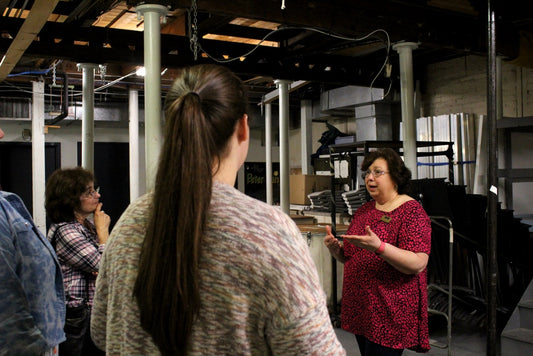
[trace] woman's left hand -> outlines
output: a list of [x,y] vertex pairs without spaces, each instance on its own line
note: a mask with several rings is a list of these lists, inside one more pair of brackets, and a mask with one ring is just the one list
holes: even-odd
[[376,251],[381,245],[381,241],[379,237],[371,230],[369,226],[365,227],[366,235],[341,235],[344,241],[348,242],[358,247],[368,250],[372,252]]

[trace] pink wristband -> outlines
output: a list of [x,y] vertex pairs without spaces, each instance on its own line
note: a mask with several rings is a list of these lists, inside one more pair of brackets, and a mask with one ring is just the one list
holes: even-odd
[[382,240],[380,245],[379,248],[378,248],[373,252],[378,255],[379,255],[383,253],[385,248],[386,243],[383,241]]

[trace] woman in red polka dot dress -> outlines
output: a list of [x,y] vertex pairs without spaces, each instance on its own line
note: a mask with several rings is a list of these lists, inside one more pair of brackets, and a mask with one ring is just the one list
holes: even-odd
[[401,355],[405,348],[425,353],[430,349],[428,330],[427,301],[427,273],[426,268],[431,248],[431,221],[421,205],[407,194],[411,173],[395,151],[389,148],[368,153],[361,165],[366,187],[372,199],[357,210],[345,235],[341,235],[343,244],[332,235],[329,225],[324,241],[332,255],[344,264],[344,273],[341,320],[343,329],[355,334],[362,356],[391,355]]

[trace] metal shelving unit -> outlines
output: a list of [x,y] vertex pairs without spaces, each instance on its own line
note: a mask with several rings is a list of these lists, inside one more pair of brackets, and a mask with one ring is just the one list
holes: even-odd
[[[447,305],[447,312],[445,313],[441,311],[429,308],[427,312],[444,316],[447,322],[447,345],[440,345],[440,343],[435,343],[430,341],[431,345],[441,348],[448,348],[448,355],[451,355],[452,322],[452,308],[453,286],[453,256],[454,234],[452,221],[448,217],[442,216],[430,216],[431,222],[448,229],[449,235],[449,248],[448,255],[449,259],[448,272],[448,291],[436,285],[432,284],[427,285],[428,290],[432,289],[436,289],[448,296]],[[440,221],[445,221],[448,225],[447,227],[438,223]]]
[[513,182],[533,182],[533,168],[512,169],[512,147],[511,132],[528,132],[533,133],[533,117],[525,117],[521,118],[504,118],[500,120],[497,120],[497,129],[502,132],[503,140],[502,144],[504,156],[505,168],[498,170],[498,176],[505,179],[505,199],[506,207],[510,209],[513,207]]

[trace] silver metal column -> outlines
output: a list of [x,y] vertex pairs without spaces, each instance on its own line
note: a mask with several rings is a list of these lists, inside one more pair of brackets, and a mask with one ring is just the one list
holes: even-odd
[[160,17],[166,15],[168,11],[166,6],[154,4],[144,4],[136,7],[137,17],[144,16],[144,60],[146,72],[145,79],[145,136],[146,158],[146,190],[148,191],[154,188],[156,174],[162,142],[162,124],[161,101],[161,60],[160,56],[161,44],[161,32]]
[[312,151],[312,100],[301,100],[301,147],[302,175],[306,175],[313,174],[311,161],[310,158]]
[[290,214],[290,187],[289,176],[289,138],[288,134],[289,128],[289,101],[288,86],[291,81],[285,80],[274,80],[279,90],[279,136],[280,140],[279,144],[280,154],[280,204],[281,210],[287,214]]
[[83,104],[82,131],[82,167],[92,172],[94,171],[94,83],[95,69],[99,67],[97,64],[89,63],[79,63],[77,67],[82,69],[82,86],[83,96],[82,100]]
[[266,200],[267,204],[272,205],[273,201],[272,171],[272,107],[271,103],[267,103],[269,104],[265,104],[265,139],[266,173]]
[[44,82],[39,82],[33,81],[32,113],[32,193],[33,215],[33,219],[38,229],[46,236],[46,214],[43,208],[45,204],[45,145],[44,122],[45,105],[44,104]]
[[130,184],[130,202],[134,201],[139,195],[139,127],[138,129],[139,119],[138,90],[130,89],[129,92],[129,160],[130,166],[129,170]]
[[409,42],[393,44],[393,49],[399,53],[400,65],[401,104],[403,128],[403,146],[404,160],[407,167],[411,170],[413,179],[418,179],[416,138],[416,120],[414,116],[414,90],[413,81],[412,58],[412,50],[418,47],[417,43]]

